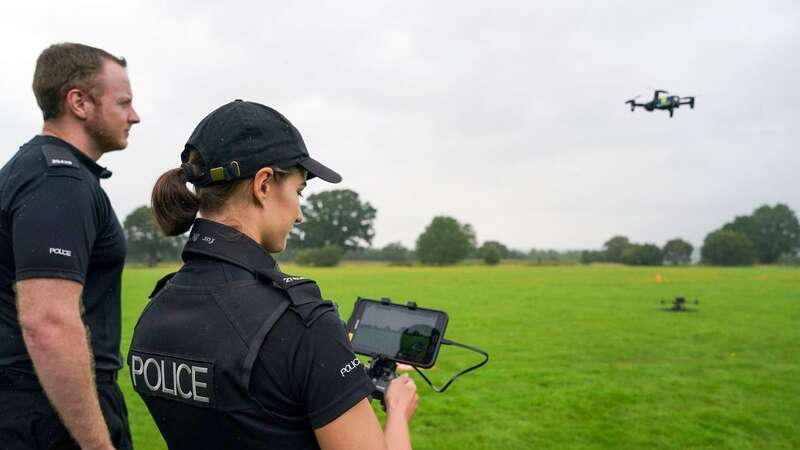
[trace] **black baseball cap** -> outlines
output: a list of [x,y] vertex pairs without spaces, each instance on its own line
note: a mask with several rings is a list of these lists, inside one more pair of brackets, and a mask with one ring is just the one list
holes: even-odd
[[181,156],[183,163],[188,163],[190,150],[198,150],[204,161],[208,171],[197,173],[188,168],[188,181],[197,186],[205,186],[250,177],[263,167],[270,166],[288,168],[299,165],[308,171],[307,179],[317,177],[331,183],[341,182],[341,175],[310,157],[299,131],[280,112],[261,104],[237,99],[220,107],[205,117],[196,127],[186,144]]

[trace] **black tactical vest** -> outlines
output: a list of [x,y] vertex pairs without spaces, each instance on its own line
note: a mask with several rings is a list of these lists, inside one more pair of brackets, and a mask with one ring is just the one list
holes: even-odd
[[168,275],[158,282],[135,328],[128,359],[134,389],[141,395],[170,448],[281,448],[281,444],[268,441],[270,423],[277,415],[250,393],[251,372],[265,338],[280,317],[289,310],[299,315],[306,328],[323,314],[335,308],[332,302],[323,301],[318,287],[314,281],[281,273],[268,253],[256,243],[232,228],[207,220],[197,219],[183,253],[184,261],[200,259],[225,262],[241,269],[235,280],[210,288],[200,283],[194,285],[177,283],[186,265],[177,274]]

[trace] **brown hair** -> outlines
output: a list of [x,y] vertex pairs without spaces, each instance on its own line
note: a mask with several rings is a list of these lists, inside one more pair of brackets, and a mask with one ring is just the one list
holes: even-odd
[[42,112],[44,120],[56,118],[63,112],[63,101],[68,91],[75,88],[85,91],[93,101],[99,96],[98,88],[100,87],[96,79],[101,70],[104,60],[112,61],[123,67],[127,66],[126,60],[112,55],[101,49],[77,43],[60,43],[51,45],[40,54],[37,61],[32,86],[37,102]]
[[[246,184],[250,185],[253,181],[252,177],[203,187],[195,187],[194,192],[187,187],[187,173],[181,168],[176,168],[163,173],[156,182],[152,191],[151,200],[154,217],[162,231],[168,236],[176,236],[184,233],[189,230],[198,212],[206,214],[217,212],[236,194],[241,191],[241,187]],[[206,171],[206,165],[198,151],[192,150],[189,155],[189,162],[194,173],[200,173]],[[281,183],[285,176],[297,171],[305,170],[297,166],[287,169],[271,166],[276,182]]]

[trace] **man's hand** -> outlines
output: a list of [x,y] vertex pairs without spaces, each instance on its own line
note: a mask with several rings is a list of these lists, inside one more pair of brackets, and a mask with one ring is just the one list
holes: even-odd
[[81,315],[81,301],[82,285],[73,281],[58,279],[27,279],[16,283],[18,313],[24,341],[40,382],[66,427],[83,449],[113,449],[107,427],[100,409],[93,377],[92,357],[85,327]]

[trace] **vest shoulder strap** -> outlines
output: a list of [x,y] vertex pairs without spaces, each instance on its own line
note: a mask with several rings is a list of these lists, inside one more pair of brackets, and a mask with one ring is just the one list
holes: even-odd
[[165,287],[169,280],[175,276],[177,272],[173,272],[166,275],[159,280],[156,284],[153,290],[148,297],[150,300],[154,297]]

